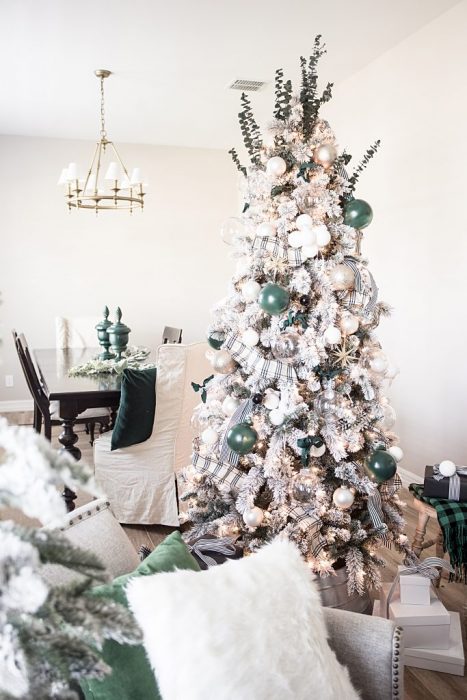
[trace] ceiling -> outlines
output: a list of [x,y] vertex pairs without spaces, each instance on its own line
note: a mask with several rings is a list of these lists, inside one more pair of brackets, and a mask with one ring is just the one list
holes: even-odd
[[[107,130],[114,141],[202,147],[225,148],[240,142],[236,118],[240,94],[225,87],[236,78],[272,81],[275,68],[282,67],[295,77],[299,55],[309,55],[315,34],[320,32],[328,45],[328,54],[322,62],[321,79],[341,81],[456,4],[458,0],[283,0],[79,0],[0,0],[0,133],[85,139],[94,139],[98,133],[98,83],[92,70],[106,67],[114,72],[107,82]],[[269,116],[273,99],[271,81],[267,87],[252,96],[261,116]]]

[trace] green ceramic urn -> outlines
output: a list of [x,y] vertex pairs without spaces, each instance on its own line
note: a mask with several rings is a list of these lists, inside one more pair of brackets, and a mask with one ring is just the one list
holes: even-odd
[[108,333],[112,351],[115,353],[115,358],[117,361],[122,359],[122,355],[126,349],[128,345],[129,334],[131,330],[128,326],[121,322],[122,313],[119,306],[116,311],[116,320],[108,329]]
[[114,358],[114,355],[109,352],[110,342],[109,336],[108,329],[112,324],[112,322],[108,320],[109,310],[107,306],[105,306],[103,312],[104,318],[95,327],[97,331],[98,340],[100,344],[104,351],[99,355],[99,359],[105,360]]

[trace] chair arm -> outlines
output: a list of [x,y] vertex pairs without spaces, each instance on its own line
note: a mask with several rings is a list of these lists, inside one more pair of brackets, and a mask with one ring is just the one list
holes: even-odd
[[334,650],[339,661],[348,668],[354,687],[361,692],[362,700],[402,700],[404,692],[403,671],[403,653],[402,630],[391,621],[381,618],[330,608],[323,608],[324,616],[328,632],[330,646]]

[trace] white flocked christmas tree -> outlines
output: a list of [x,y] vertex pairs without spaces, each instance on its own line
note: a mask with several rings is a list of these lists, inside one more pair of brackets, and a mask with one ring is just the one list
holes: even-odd
[[361,592],[380,583],[380,546],[392,546],[409,555],[398,491],[400,481],[395,469],[403,454],[392,431],[395,415],[384,393],[395,374],[374,333],[381,316],[388,314],[389,307],[377,299],[378,289],[361,252],[362,230],[372,222],[371,206],[354,195],[360,175],[380,143],[372,145],[351,175],[346,169],[351,156],[337,151],[336,138],[328,123],[318,115],[320,107],[331,98],[331,84],[320,95],[317,90],[317,62],[325,50],[318,36],[310,59],[301,59],[302,85],[297,95],[278,69],[274,117],[263,138],[252,112],[248,96],[242,95],[239,122],[251,164],[244,168],[235,149],[230,152],[241,175],[244,204],[242,216],[228,220],[222,230],[223,240],[233,246],[237,264],[228,295],[215,307],[208,335],[213,376],[193,385],[202,398],[193,418],[198,434],[194,441],[193,462],[185,474],[186,520],[192,524],[187,536],[235,536],[249,554],[281,533],[295,542],[313,571],[324,577],[346,563],[349,592]]

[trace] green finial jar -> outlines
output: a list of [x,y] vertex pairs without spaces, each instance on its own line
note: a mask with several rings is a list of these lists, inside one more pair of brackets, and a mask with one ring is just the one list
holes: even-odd
[[112,324],[112,322],[108,320],[109,310],[107,306],[105,306],[103,312],[104,318],[95,327],[97,331],[98,340],[100,344],[104,351],[99,355],[99,359],[105,360],[114,358],[114,355],[109,352],[110,342],[109,336],[108,329]]
[[119,306],[116,311],[116,321],[108,329],[109,338],[112,350],[115,354],[115,358],[117,361],[122,359],[122,355],[128,345],[129,334],[131,330],[128,326],[121,322],[122,313]]

